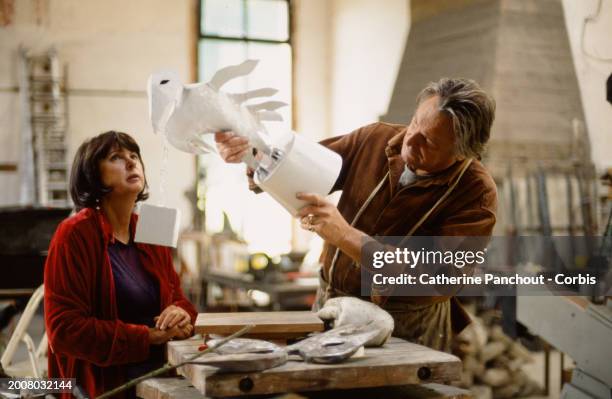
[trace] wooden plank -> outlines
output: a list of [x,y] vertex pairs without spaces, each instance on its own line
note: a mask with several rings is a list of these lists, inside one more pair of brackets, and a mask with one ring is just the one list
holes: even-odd
[[178,377],[172,378],[154,378],[148,379],[138,384],[136,388],[136,396],[140,398],[147,399],[206,399],[188,380]]
[[[471,399],[471,394],[468,390],[446,385],[431,383],[433,384],[395,386],[371,388],[319,391],[313,391],[299,394],[278,396],[278,398],[307,399],[345,399],[378,397],[388,399]],[[171,378],[154,378],[146,380],[137,385],[136,392],[137,396],[143,399],[207,399],[188,380],[179,377]]]
[[18,165],[15,163],[0,163],[0,172],[16,172],[18,168]]
[[[459,388],[454,386],[433,383],[431,384],[426,384],[419,386],[412,386],[413,391],[410,398],[418,398],[423,399],[427,398],[434,399],[432,398],[461,399],[471,399],[473,394],[468,390]],[[386,397],[386,399],[391,399],[390,397]]]
[[452,386],[440,384],[432,383],[430,384],[394,386],[354,389],[333,390],[303,393],[305,399],[343,399],[366,398],[403,399],[471,399],[472,395],[470,391]]
[[[205,395],[216,396],[232,396],[294,392],[316,391],[334,389],[348,389],[430,383],[446,383],[459,380],[462,366],[460,360],[455,356],[396,338],[391,338],[385,346],[380,348],[367,348],[363,357],[351,359],[339,364],[329,365],[304,363],[296,357],[290,357],[290,361],[281,366],[256,373],[239,373],[217,374],[215,368],[199,364],[191,364],[181,367],[178,371],[193,383],[195,388]],[[189,340],[168,343],[168,360],[174,365],[196,352],[201,340]]]
[[316,316],[316,314],[310,311],[287,311],[285,312],[244,312],[222,313],[200,313],[197,318],[195,325],[195,332],[199,334],[211,334],[228,335],[237,331],[248,324],[254,324],[255,326],[250,332],[248,336],[252,337],[276,339],[293,338],[307,335],[309,333],[323,331],[324,327],[323,321]]

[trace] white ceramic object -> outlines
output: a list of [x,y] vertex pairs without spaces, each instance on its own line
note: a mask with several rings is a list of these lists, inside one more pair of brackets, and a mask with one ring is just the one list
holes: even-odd
[[144,243],[172,247],[176,248],[178,240],[180,224],[180,210],[176,208],[171,208],[153,205],[144,203],[140,207],[140,211],[134,241],[140,243]]
[[282,157],[276,165],[267,174],[255,173],[254,179],[256,184],[269,194],[287,210],[292,216],[296,216],[298,210],[306,204],[302,201],[297,199],[295,195],[299,192],[315,193],[324,197],[329,194],[339,175],[342,165],[342,159],[340,155],[319,144],[299,134],[291,133],[293,136]]

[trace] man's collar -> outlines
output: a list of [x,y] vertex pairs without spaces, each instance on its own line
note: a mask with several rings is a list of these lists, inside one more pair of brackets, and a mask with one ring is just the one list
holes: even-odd
[[403,142],[403,139],[407,131],[407,127],[399,133],[388,140],[386,149],[385,150],[387,157],[390,157],[401,154],[401,146]]

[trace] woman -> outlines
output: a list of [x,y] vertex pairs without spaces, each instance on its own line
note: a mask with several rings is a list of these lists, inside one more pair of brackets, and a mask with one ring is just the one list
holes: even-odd
[[70,191],[77,213],[60,224],[51,242],[45,267],[45,319],[50,348],[48,361],[49,377],[76,378],[76,383],[93,397],[162,365],[164,361],[163,344],[172,339],[185,339],[192,335],[196,312],[193,306],[183,295],[178,277],[173,267],[170,248],[133,242],[137,218],[133,212],[136,202],[147,199],[147,185],[139,147],[132,137],[124,133],[109,131],[84,142],[78,149],[73,163],[70,180]]

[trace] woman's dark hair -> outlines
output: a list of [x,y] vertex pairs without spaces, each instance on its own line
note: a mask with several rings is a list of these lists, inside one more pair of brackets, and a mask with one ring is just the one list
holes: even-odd
[[[100,171],[100,162],[109,154],[112,149],[118,148],[122,148],[137,154],[142,165],[144,175],[144,166],[140,152],[140,148],[134,139],[126,133],[114,131],[108,131],[83,142],[76,152],[71,171],[70,178],[70,194],[77,211],[87,207],[96,207],[96,200],[100,200],[107,194],[113,190],[104,186],[101,180]],[[145,177],[143,190],[139,193],[136,202],[148,199],[148,185]]]

